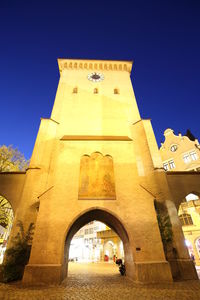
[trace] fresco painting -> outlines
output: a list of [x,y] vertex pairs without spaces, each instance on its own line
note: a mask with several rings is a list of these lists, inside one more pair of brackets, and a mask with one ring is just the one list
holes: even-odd
[[115,199],[116,197],[115,190],[114,173],[113,160],[111,156],[107,155],[103,156],[100,152],[94,152],[91,156],[85,155],[81,158],[80,169],[79,193],[79,199]]

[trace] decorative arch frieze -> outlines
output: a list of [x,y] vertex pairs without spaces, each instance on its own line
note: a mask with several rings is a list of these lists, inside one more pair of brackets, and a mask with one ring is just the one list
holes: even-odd
[[60,72],[61,72],[65,69],[76,69],[99,70],[118,71],[126,71],[130,73],[132,68],[132,62],[130,61],[110,61],[86,60],[62,59],[58,59],[58,63]]

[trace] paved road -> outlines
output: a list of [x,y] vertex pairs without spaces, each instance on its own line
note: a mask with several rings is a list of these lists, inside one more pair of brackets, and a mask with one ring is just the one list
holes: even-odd
[[61,286],[35,287],[22,287],[20,283],[10,284],[0,284],[0,300],[79,300],[124,300],[130,300],[134,299],[141,300],[174,300],[172,299],[181,300],[200,300],[200,281],[191,281],[162,284],[148,284],[144,285],[138,284],[134,284],[125,277],[120,276],[116,265],[103,263],[85,264],[70,263],[68,279],[64,280]]

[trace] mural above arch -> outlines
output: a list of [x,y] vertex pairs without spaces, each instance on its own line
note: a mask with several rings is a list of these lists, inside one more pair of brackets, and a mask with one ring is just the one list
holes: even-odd
[[108,199],[108,200],[112,199],[116,199],[115,187],[114,174],[113,160],[111,156],[107,155],[103,156],[100,152],[95,152],[90,155],[92,156],[86,155],[82,156],[80,164],[79,192],[78,197],[80,199]]

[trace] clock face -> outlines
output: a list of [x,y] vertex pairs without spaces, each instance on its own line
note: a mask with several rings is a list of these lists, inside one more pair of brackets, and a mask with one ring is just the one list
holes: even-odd
[[87,78],[89,78],[87,79],[94,82],[98,82],[103,80],[104,79],[104,75],[100,73],[94,72],[89,74],[88,74]]

